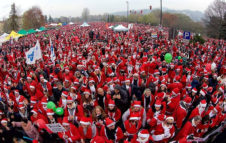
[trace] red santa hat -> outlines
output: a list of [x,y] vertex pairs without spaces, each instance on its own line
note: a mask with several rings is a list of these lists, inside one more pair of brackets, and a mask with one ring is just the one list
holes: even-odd
[[41,104],[47,104],[47,97],[43,97],[41,100]]
[[0,115],[3,115],[4,114],[2,110],[0,110]]
[[54,115],[54,113],[52,109],[47,109],[46,114],[49,116]]
[[191,84],[188,84],[186,87],[186,88],[191,89],[192,88]]
[[19,104],[20,105],[18,106],[20,111],[22,109],[26,107],[22,104]]
[[174,122],[174,117],[170,116],[168,116],[168,118],[167,116],[165,120],[173,120]]
[[206,107],[206,104],[207,106],[206,100],[201,100],[200,105],[202,107]]
[[179,94],[180,93],[179,88],[174,88],[172,92],[172,94],[176,95],[175,96]]
[[187,96],[186,96],[183,101],[187,104],[190,104],[192,100],[191,97]]
[[134,101],[133,104],[134,107],[141,107],[141,101]]
[[129,120],[139,120],[139,115],[136,113],[131,113],[130,116]]
[[77,90],[79,88],[77,86],[73,86],[71,87],[73,90]]
[[112,100],[110,99],[108,103],[108,106],[115,106],[115,104],[114,100]]
[[79,79],[77,78],[75,78],[73,84],[79,84]]
[[126,77],[125,82],[130,82],[130,80],[131,79],[127,78]]
[[65,126],[70,125],[67,117],[64,117],[62,123],[62,125],[67,125]]
[[80,121],[80,124],[85,125],[90,125],[91,124],[89,118],[86,117],[82,117]]
[[68,97],[68,92],[67,91],[63,91],[61,95],[65,97]]
[[[141,138],[145,138],[146,141],[147,139],[147,142],[150,136],[149,131],[147,129],[143,129],[138,133],[138,137]],[[138,138],[138,140],[139,140],[139,139]]]
[[194,89],[193,87],[192,92],[197,93],[197,89],[195,87]]
[[161,101],[160,100],[156,100],[155,105],[155,107],[161,107]]
[[90,90],[89,89],[85,89],[85,92],[84,90],[83,94],[87,94],[90,95]]
[[5,118],[1,120],[1,124],[6,123],[8,122],[6,118]]
[[159,70],[155,69],[154,71],[154,75],[159,74],[160,74]]
[[162,86],[166,87],[166,83],[164,82],[162,82],[160,86]]
[[67,102],[73,102],[73,100],[71,96],[68,96],[67,98]]
[[70,78],[68,77],[66,77],[65,80],[65,82],[70,82]]
[[206,91],[203,89],[201,89],[200,92],[201,95],[205,96],[206,95]]
[[108,84],[112,83],[112,79],[111,78],[107,78],[106,80],[107,84]]
[[105,121],[107,127],[111,127],[111,126],[115,125],[115,122],[109,118],[106,118]]
[[33,109],[31,112],[35,114],[38,114],[38,110],[37,109]]
[[166,71],[166,68],[162,68],[162,73],[166,73],[167,69]]
[[207,91],[211,93],[212,93],[213,89],[213,87],[208,87]]
[[32,79],[32,77],[33,76],[29,75],[28,74],[27,79]]
[[42,75],[40,75],[40,79],[44,79],[44,76]]
[[35,88],[35,84],[33,82],[30,86],[30,88],[34,88],[33,89]]
[[105,143],[106,142],[104,138],[101,136],[95,136],[91,141],[91,143]]
[[19,90],[14,90],[15,95],[16,94],[19,94]]
[[224,86],[222,86],[218,89],[222,92],[224,92]]
[[93,78],[90,78],[89,81],[89,83],[91,83],[95,82]]
[[207,87],[209,86],[205,83],[203,83],[202,87],[205,89],[209,88]]

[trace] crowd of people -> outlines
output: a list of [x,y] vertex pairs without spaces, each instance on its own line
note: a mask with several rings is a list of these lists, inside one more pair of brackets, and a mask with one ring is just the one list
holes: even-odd
[[[197,137],[201,138],[209,132],[224,123],[226,115],[226,100],[225,91],[226,83],[225,79],[226,61],[225,56],[226,42],[222,40],[206,40],[205,44],[195,43],[185,43],[181,37],[177,37],[173,40],[169,40],[161,34],[168,29],[135,24],[128,32],[115,32],[107,27],[105,23],[91,23],[89,27],[81,27],[75,24],[28,35],[3,44],[0,49],[0,142],[12,143],[22,140],[29,142],[39,142],[94,143],[166,143],[172,141],[186,143]],[[26,63],[25,52],[35,45],[38,39],[40,43],[43,58],[31,66]],[[48,109],[46,104],[52,100],[57,107],[61,107],[65,110],[62,116],[56,115],[52,109]],[[45,124],[55,124],[60,123],[66,131],[56,133],[49,129]],[[50,55],[50,38],[57,58],[52,62]],[[172,54],[173,58],[171,62],[167,63],[164,58],[166,53]],[[157,38],[151,38],[150,29],[158,33]]]

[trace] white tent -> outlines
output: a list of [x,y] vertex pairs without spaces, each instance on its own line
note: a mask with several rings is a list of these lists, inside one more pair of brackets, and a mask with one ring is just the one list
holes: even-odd
[[128,31],[129,29],[123,26],[123,25],[119,25],[113,29],[115,30],[113,31],[119,32],[123,31],[124,32]]
[[56,23],[51,23],[50,26],[58,26],[58,24]]
[[114,26],[110,26],[107,28],[111,29],[115,27]]
[[75,23],[71,22],[68,24],[71,25]]
[[37,29],[34,31],[40,32],[42,30]]
[[5,33],[4,34],[0,36],[0,45],[5,42],[9,40],[4,39],[10,34]]
[[86,22],[85,22],[81,25],[79,26],[83,27],[89,27],[90,25]]

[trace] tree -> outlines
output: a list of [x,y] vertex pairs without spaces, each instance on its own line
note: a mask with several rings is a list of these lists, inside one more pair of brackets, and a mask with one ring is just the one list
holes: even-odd
[[222,39],[226,40],[226,13],[225,13],[223,22],[222,23],[220,35]]
[[88,20],[90,13],[89,9],[88,8],[84,8],[82,14],[82,18],[84,21],[88,21]]
[[8,22],[10,31],[12,30],[16,30],[14,31],[18,30],[19,27],[18,22],[18,17],[15,4],[14,2],[11,6],[10,16],[9,17],[9,21]]
[[220,39],[221,37],[221,33],[222,27],[224,20],[224,16],[226,12],[226,2],[223,0],[216,0],[211,4],[209,5],[205,12],[205,17],[204,22],[206,23],[206,27],[207,35],[213,38],[217,38]]
[[5,33],[9,33],[11,31],[9,23],[9,19],[5,19],[7,20],[3,20],[3,30]]
[[51,23],[53,22],[53,19],[50,14],[49,17],[48,22]]
[[44,15],[45,23],[48,23],[48,19],[47,15]]
[[23,18],[23,28],[25,29],[29,29],[33,28],[35,29],[40,27],[44,25],[45,23],[45,19],[40,8],[35,6],[34,6],[28,10],[25,12],[24,12],[23,16],[22,20]]

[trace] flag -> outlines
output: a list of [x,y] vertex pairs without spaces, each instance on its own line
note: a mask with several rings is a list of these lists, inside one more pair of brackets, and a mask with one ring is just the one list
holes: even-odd
[[37,60],[42,59],[42,54],[39,41],[37,39],[37,42],[35,46],[35,60]]
[[26,52],[25,51],[26,59],[26,63],[29,64],[35,64],[35,47],[31,48],[30,49],[30,50]]
[[51,53],[50,58],[51,56],[51,61],[54,62],[56,58],[54,50],[51,39],[50,40],[50,47]]

